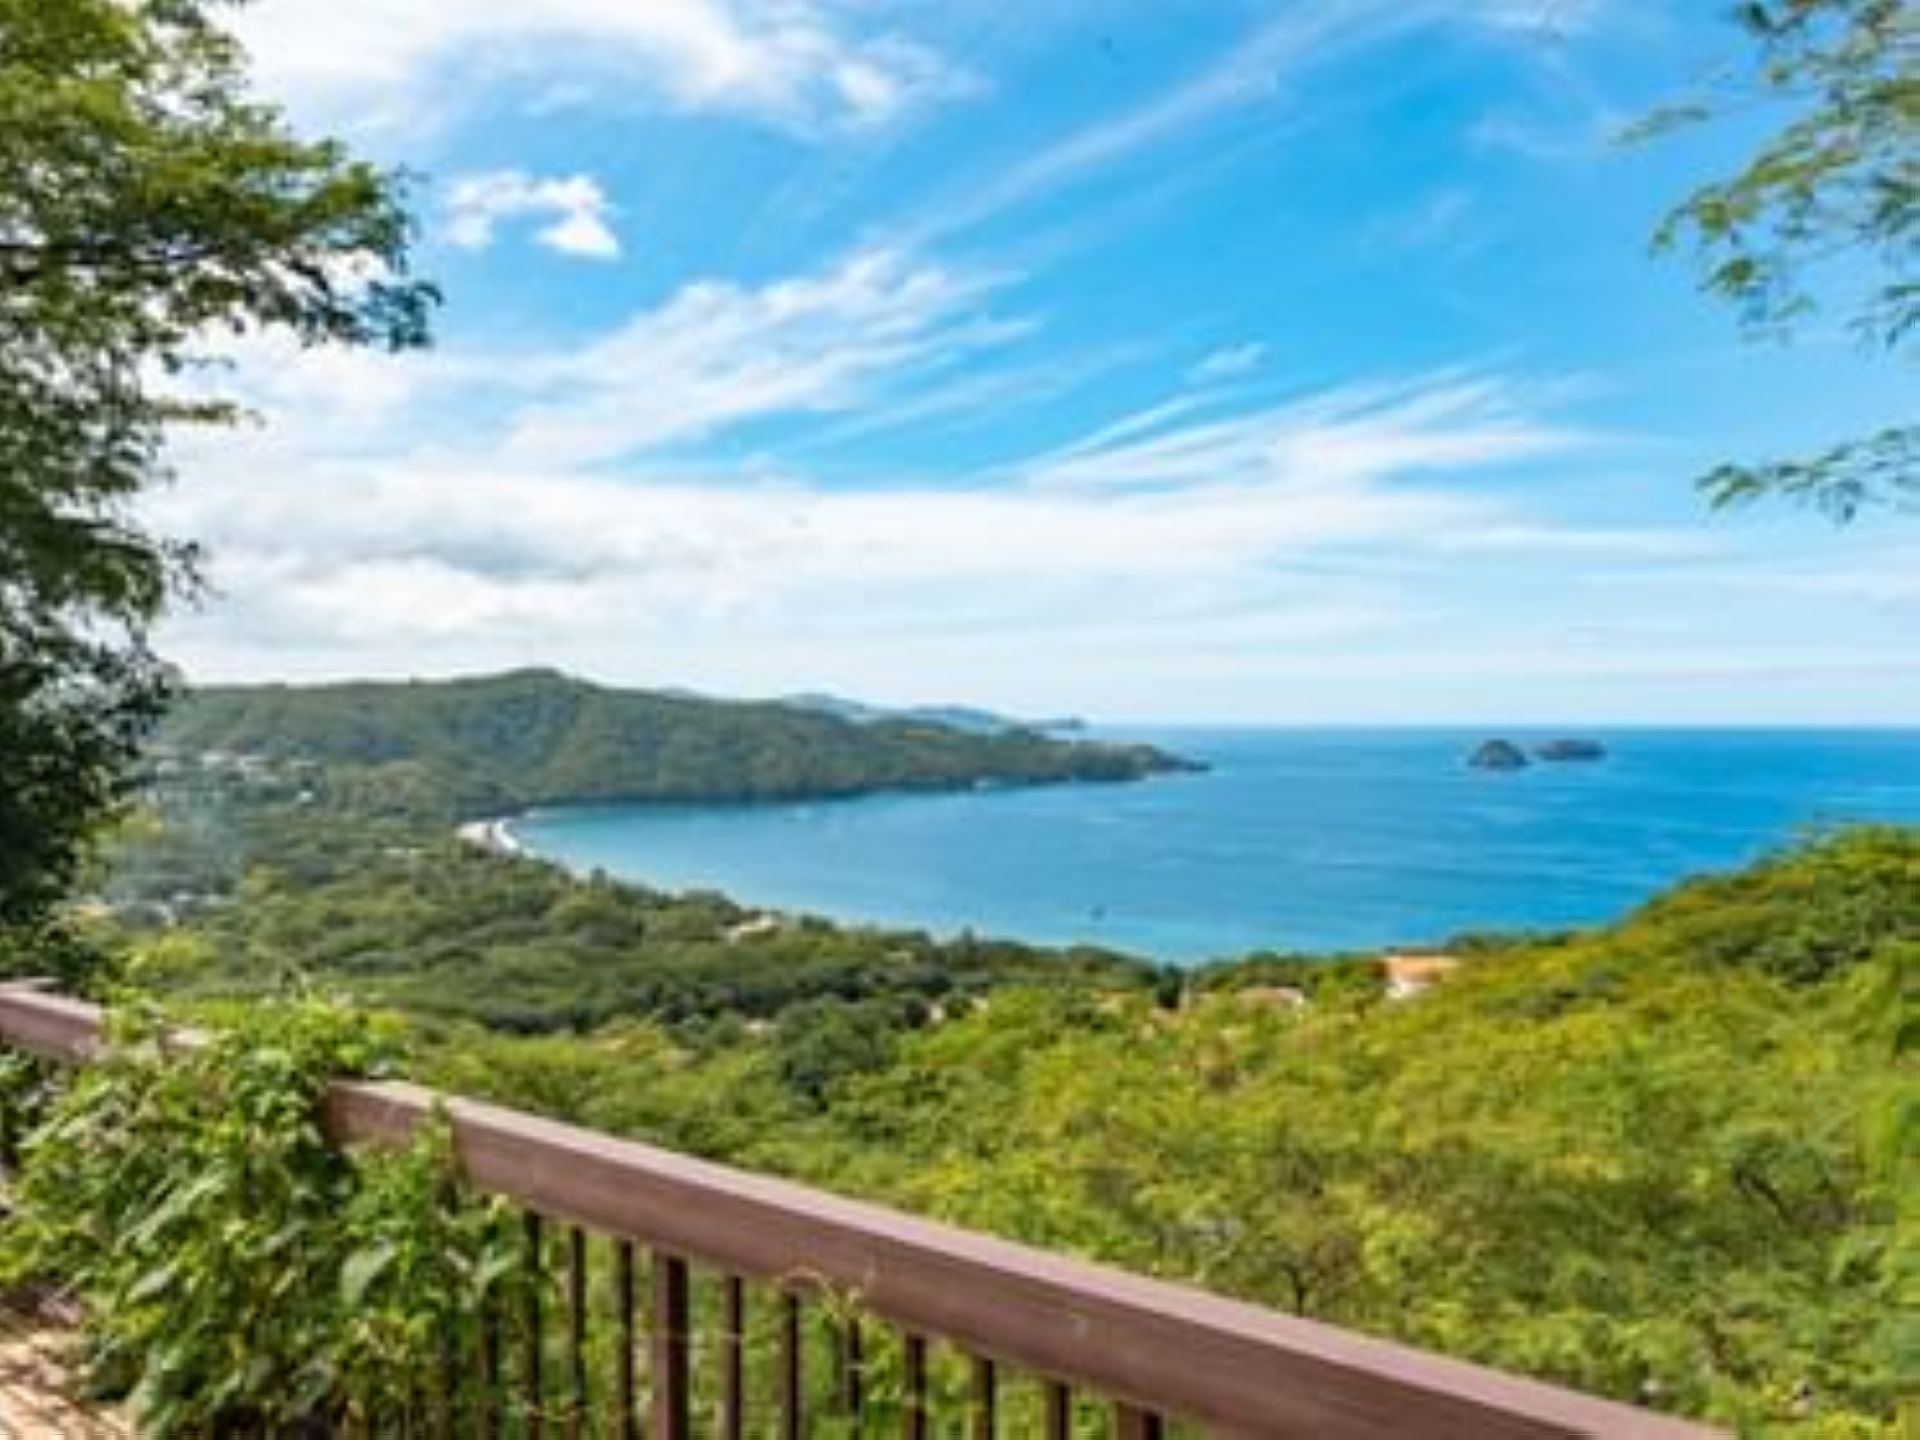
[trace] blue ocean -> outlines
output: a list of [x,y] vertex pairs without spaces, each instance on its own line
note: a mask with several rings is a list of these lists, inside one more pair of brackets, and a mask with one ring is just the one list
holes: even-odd
[[1856,821],[1920,821],[1920,731],[1626,730],[1599,733],[1609,758],[1496,773],[1468,768],[1462,757],[1486,732],[1185,729],[1126,733],[1208,764],[1208,772],[1119,785],[1080,785],[757,806],[618,806],[538,812],[515,825],[531,850],[582,870],[597,868],[662,889],[717,889],[745,903],[950,934],[961,930],[1044,943],[1091,942],[1180,963],[1265,949],[1331,951],[1431,943],[1468,930],[1552,929],[1614,919],[1681,877],[1738,865],[1823,828]]

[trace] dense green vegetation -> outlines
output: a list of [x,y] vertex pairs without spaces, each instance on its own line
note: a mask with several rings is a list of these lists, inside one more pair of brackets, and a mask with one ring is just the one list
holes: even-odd
[[[136,1004],[115,1013],[111,1048],[56,1095],[48,1097],[11,1197],[0,1277],[56,1284],[85,1303],[93,1386],[126,1395],[142,1435],[158,1437],[291,1433],[364,1434],[425,1425],[426,1375],[437,1375],[448,1346],[475,1348],[485,1308],[503,1303],[524,1283],[520,1244],[504,1207],[446,1205],[451,1167],[445,1128],[433,1127],[402,1153],[342,1153],[320,1130],[318,1100],[329,1078],[380,1073],[392,1039],[341,1007],[310,1001],[229,1012],[199,1047],[179,1047],[160,1013]],[[6,1062],[9,1101],[29,1092],[15,1062]]]
[[1912,1393],[1913,1129],[1919,1104],[1910,1049],[1920,937],[1920,836],[1879,830],[1840,837],[1738,875],[1686,885],[1608,930],[1483,953],[1454,981],[1410,1003],[1335,988],[1303,1010],[1281,1010],[1222,988],[1168,1011],[1146,995],[1067,987],[1003,989],[961,1018],[902,1032],[877,1062],[850,1035],[835,1042],[857,1058],[823,1087],[795,1071],[794,1021],[715,1045],[647,1023],[620,1024],[584,1041],[439,1033],[422,1061],[445,1084],[884,1198],[953,1219],[1224,1289],[1285,1308],[1612,1394],[1779,1433],[1890,1434],[1897,1397]]
[[[1640,1402],[1733,1421],[1752,1433],[1883,1435],[1916,1376],[1909,1314],[1915,1265],[1915,976],[1920,973],[1920,833],[1892,828],[1840,833],[1741,873],[1686,883],[1613,927],[1554,937],[1472,938],[1457,978],[1412,1001],[1386,1001],[1372,961],[1258,955],[1180,976],[1114,957],[757,918],[715,895],[671,897],[449,842],[438,824],[357,806],[356,769],[300,764],[163,791],[158,826],[130,845],[108,934],[143,987],[199,1000],[315,984],[407,1016],[414,1072],[452,1088],[831,1186]],[[179,906],[155,902],[176,881],[194,887]],[[1275,1003],[1274,986],[1305,990],[1306,1006]]]
[[872,1005],[897,1021],[955,1007],[1000,982],[1144,986],[1156,973],[1142,962],[1091,949],[1065,953],[967,936],[938,940],[918,932],[836,927],[808,918],[754,912],[715,894],[667,895],[600,877],[579,879],[548,863],[508,858],[454,838],[442,806],[449,791],[471,788],[458,778],[421,793],[387,783],[388,765],[295,761],[204,764],[196,757],[155,781],[149,809],[125,833],[98,888],[118,930],[157,941],[148,959],[197,993],[268,993],[298,979],[341,985],[366,1002],[513,1031],[585,1030],[628,1015],[684,1026],[771,1019],[796,1004]]
[[617,801],[740,801],[847,795],[882,789],[943,789],[979,784],[1134,779],[1183,767],[1183,763],[1148,746],[1059,741],[1028,731],[982,734],[913,719],[855,723],[839,716],[777,703],[725,702],[673,693],[613,690],[538,670],[460,681],[306,687],[264,686],[196,690],[175,707],[159,737],[165,751],[242,753],[279,761],[303,759],[362,768],[367,797],[386,795],[393,809],[478,814],[549,803]]
[[166,931],[168,964],[192,978],[197,989],[230,993],[271,991],[297,976],[345,986],[367,1001],[433,1016],[476,1020],[494,1028],[532,1032],[588,1029],[621,1016],[645,1016],[676,1024],[732,1017],[765,1020],[804,1000],[871,1001],[910,1009],[959,1000],[1006,979],[1067,984],[1098,978],[1117,984],[1138,984],[1149,967],[1099,952],[1061,955],[1011,943],[962,938],[940,942],[918,933],[839,928],[817,920],[781,917],[765,919],[715,894],[670,897],[605,879],[574,880],[550,864],[502,859],[471,846],[442,842],[324,858],[300,873],[256,867],[231,902],[207,906],[182,930]]

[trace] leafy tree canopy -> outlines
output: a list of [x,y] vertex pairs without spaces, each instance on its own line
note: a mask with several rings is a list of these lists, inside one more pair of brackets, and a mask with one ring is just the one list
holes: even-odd
[[[1733,302],[1748,325],[1762,332],[1784,333],[1813,314],[1815,289],[1843,296],[1862,340],[1900,356],[1909,355],[1920,313],[1920,231],[1920,20],[1907,0],[1749,0],[1734,13],[1759,50],[1752,70],[1724,79],[1701,98],[1660,111],[1642,128],[1650,132],[1758,111],[1785,117],[1743,167],[1694,191],[1666,217],[1655,238],[1661,250],[1691,244],[1701,258],[1704,288]],[[1871,505],[1910,509],[1920,502],[1920,426],[1898,425],[1799,458],[1719,466],[1701,484],[1716,506],[1778,495],[1809,504],[1842,521]]]
[[[428,851],[385,859],[392,831],[306,808],[308,830],[332,830],[337,879],[294,884],[295,851],[260,834],[244,901],[127,933],[133,981],[213,1009],[273,1022],[275,975],[291,957],[323,985],[403,1011],[411,1074],[446,1088],[826,1186],[1597,1392],[1724,1422],[1745,1435],[1821,1440],[1892,1435],[1914,1386],[1913,1306],[1919,1105],[1912,1064],[1920,926],[1920,831],[1889,827],[1841,831],[1734,873],[1690,881],[1605,928],[1472,947],[1453,977],[1415,1000],[1388,1001],[1368,968],[1324,979],[1301,1005],[1273,1004],[1272,981],[1309,979],[1277,956],[1197,971],[1177,1007],[1160,1004],[1145,966],[823,925],[727,941],[735,914],[714,897],[671,899],[519,859]],[[100,1246],[161,1196],[120,1120],[126,1088],[100,1090],[94,1143],[45,1145],[29,1193],[94,1285],[133,1286],[165,1249]],[[278,1257],[243,1247],[283,1223],[252,1212],[194,1293],[229,1314],[254,1273],[271,1280]],[[282,1323],[321,1325],[295,1357],[333,1346],[333,1309],[289,1303],[243,1337],[249,1353],[283,1344]],[[258,1155],[195,1143],[176,1173],[266,1163],[285,1152],[261,1141]],[[168,1332],[155,1313],[101,1305],[135,1349]],[[406,1272],[395,1306],[433,1309],[435,1276]],[[220,1114],[202,1071],[159,1090]],[[296,1212],[325,1261],[346,1240],[306,1207]],[[184,1221],[189,1245],[233,1220],[224,1205]],[[310,1171],[330,1185],[352,1179],[317,1155]],[[84,1205],[107,1229],[75,1225]]]
[[437,294],[408,273],[404,180],[353,160],[336,142],[303,140],[247,89],[243,52],[217,22],[217,0],[0,0],[0,765],[0,923],[38,915],[68,877],[85,834],[119,795],[121,772],[165,692],[167,675],[148,647],[148,629],[166,602],[193,585],[192,550],[144,531],[130,509],[135,497],[164,478],[163,440],[174,425],[232,423],[239,415],[203,378],[219,338],[280,331],[305,344],[419,345]]

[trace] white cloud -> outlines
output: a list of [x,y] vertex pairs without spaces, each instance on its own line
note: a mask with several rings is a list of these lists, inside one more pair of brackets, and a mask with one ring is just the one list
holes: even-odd
[[1203,357],[1188,370],[1187,378],[1190,383],[1202,385],[1242,377],[1258,369],[1267,356],[1267,346],[1259,342],[1248,342],[1215,350]]
[[[1911,655],[1918,593],[1885,577],[1911,573],[1913,555],[1862,556],[1852,535],[1795,541],[1791,567],[1732,527],[1568,524],[1529,485],[1582,468],[1608,441],[1555,418],[1576,388],[1481,368],[1369,381],[1288,397],[1186,388],[1012,464],[934,463],[932,481],[901,472],[848,483],[793,468],[807,441],[954,389],[962,406],[1002,371],[969,369],[1023,321],[998,317],[1011,281],[878,250],[762,286],[695,284],[579,349],[508,356],[452,350],[399,358],[279,349],[249,353],[243,378],[268,427],[181,447],[181,484],[151,501],[160,527],[207,542],[219,599],[170,628],[166,647],[199,676],[444,673],[540,661],[627,683],[684,683],[718,692],[773,693],[823,685],[899,699],[960,695],[1010,707],[1194,716],[1438,716],[1514,700],[1570,715],[1624,694],[1674,694],[1674,707],[1736,693],[1781,656],[1836,674],[1866,656]],[[1849,643],[1824,656],[1820,633],[1838,609],[1849,616]],[[744,438],[773,458],[742,461]]]
[[1822,636],[1816,589],[1841,584],[1860,559],[1841,553],[1802,567],[1786,596],[1769,593],[1764,566],[1738,576],[1695,530],[1570,531],[1524,518],[1512,503],[1387,474],[1329,489],[1275,481],[1144,491],[937,488],[902,484],[858,492],[797,483],[714,487],[663,475],[615,478],[490,466],[471,460],[369,462],[329,474],[324,484],[263,486],[240,460],[202,472],[167,501],[167,520],[210,539],[224,602],[169,634],[167,647],[202,677],[451,673],[539,661],[626,683],[686,684],[718,693],[779,693],[823,684],[900,701],[962,694],[984,702],[1199,718],[1676,715],[1723,719],[1747,695],[1746,717],[1819,715],[1823,681],[1910,705],[1915,595],[1883,597],[1897,608],[1838,647]]
[[[1108,607],[1118,585],[1156,576],[1172,585],[1148,609],[1220,587],[1220,576],[1268,577],[1271,565],[1331,546],[1384,542],[1424,551],[1504,513],[1481,500],[1397,481],[1461,470],[1567,443],[1560,432],[1522,420],[1502,383],[1454,376],[1347,390],[1227,419],[1175,424],[1165,411],[1149,431],[1116,441],[1125,422],[995,477],[845,490],[777,474],[758,482],[702,483],[703,462],[671,459],[684,440],[856,393],[884,406],[883,380],[899,380],[898,357],[928,343],[929,323],[966,284],[869,255],[818,278],[714,296],[686,293],[607,340],[608,353],[532,359],[536,373],[600,375],[639,354],[671,375],[676,355],[694,370],[732,378],[742,357],[782,348],[781,331],[796,322],[816,340],[829,312],[871,363],[822,378],[807,355],[735,390],[722,378],[695,382],[653,416],[630,415],[613,444],[630,457],[620,474],[596,473],[601,445],[527,443],[552,408],[511,410],[462,444],[369,455],[352,423],[359,382],[334,395],[338,365],[316,372],[310,393],[291,380],[300,363],[284,365],[255,401],[289,414],[263,436],[204,439],[181,459],[188,481],[159,502],[163,524],[209,538],[228,566],[298,597],[302,612],[363,609],[397,626],[415,623],[392,595],[424,593],[464,575],[480,591],[549,598],[557,587],[622,588],[699,613],[866,614],[873,594],[964,597],[957,611],[1020,609],[1042,594]],[[412,395],[454,397],[488,370],[455,355]],[[258,485],[262,465],[314,475],[316,484]],[[450,607],[479,620],[522,612],[505,604]],[[894,612],[919,623],[940,611],[918,602]],[[426,624],[444,630],[444,605]]]
[[1394,616],[1397,600],[1373,582],[1329,588],[1323,577],[1272,573],[1337,546],[1419,546],[1425,536],[1475,521],[1480,505],[1429,493],[1301,493],[1233,487],[1173,495],[1060,494],[902,486],[854,493],[798,484],[718,488],[665,478],[641,480],[497,469],[371,463],[330,475],[325,486],[261,488],[244,467],[206,468],[162,504],[166,523],[209,539],[226,602],[179,633],[182,654],[210,670],[324,663],[355,670],[394,655],[424,667],[504,664],[523,651],[603,674],[712,682],[715,665],[741,664],[725,688],[757,690],[839,666],[847,653],[890,651],[897,660],[920,647],[989,649],[1154,635],[1162,646],[1202,623],[1304,639],[1364,633]]
[[1475,207],[1472,194],[1460,187],[1445,187],[1423,197],[1412,204],[1384,212],[1363,229],[1361,240],[1362,245],[1390,250],[1426,250],[1445,247],[1459,251],[1462,227],[1472,216]]
[[1472,9],[1483,22],[1496,28],[1517,31],[1534,37],[1559,38],[1583,33],[1593,28],[1608,0],[1477,0]]
[[576,84],[597,95],[626,99],[637,92],[679,109],[741,113],[789,127],[872,127],[890,122],[917,106],[964,88],[967,81],[940,57],[903,36],[886,32],[859,33],[824,0],[323,0],[261,0],[238,11],[232,23],[250,50],[266,93],[356,124],[399,122],[430,109],[462,106],[476,79],[523,74],[550,87],[554,65],[564,60]]
[[1034,484],[1050,488],[1142,488],[1282,482],[1299,489],[1345,487],[1390,476],[1404,477],[1494,466],[1570,450],[1594,439],[1530,415],[1513,385],[1497,377],[1444,373],[1411,381],[1340,387],[1308,398],[1197,422],[1161,406],[1036,460],[1027,471]]
[[529,464],[586,463],[707,436],[741,421],[768,416],[844,413],[865,404],[882,384],[895,388],[1022,332],[1026,322],[992,317],[981,307],[999,281],[918,261],[893,250],[861,251],[826,270],[753,289],[722,282],[697,283],[589,345],[563,355],[518,358],[504,371],[528,389],[527,403],[514,417],[504,441],[508,453]]
[[451,243],[466,249],[484,249],[493,243],[497,225],[504,219],[530,217],[546,219],[534,234],[537,242],[559,253],[582,258],[607,260],[619,258],[622,246],[610,223],[611,206],[600,184],[592,176],[537,177],[521,171],[509,170],[457,177],[448,188],[446,234]]
[[[881,427],[883,399],[906,416],[935,409],[944,386],[968,391],[960,366],[1030,331],[1033,321],[990,308],[1015,276],[936,265],[893,250],[855,251],[815,271],[752,287],[724,281],[696,281],[598,336],[561,349],[443,347],[395,356],[366,351],[304,350],[290,341],[250,339],[227,348],[237,368],[218,377],[219,386],[271,421],[265,432],[245,432],[248,451],[283,450],[304,470],[374,453],[435,456],[472,450],[541,471],[597,465],[624,457],[687,451],[744,425],[778,419],[831,417],[852,430]],[[183,465],[222,451],[225,440],[187,435],[183,443]],[[731,448],[722,460],[694,468],[740,475],[750,466]],[[961,408],[989,402],[997,392],[990,385],[946,402]]]
[[1468,140],[1475,148],[1508,152],[1530,161],[1546,163],[1602,159],[1615,151],[1614,138],[1621,132],[1622,116],[1598,109],[1572,119],[1550,119],[1505,111],[1485,114],[1469,129]]
[[[538,659],[616,678],[682,682],[735,691],[773,691],[832,681],[878,693],[938,680],[934,666],[1069,675],[1095,655],[1180,667],[1196,652],[1227,662],[1226,646],[1309,648],[1393,635],[1409,613],[1403,585],[1457,538],[1518,522],[1503,505],[1421,481],[1564,443],[1561,434],[1518,413],[1518,389],[1490,378],[1451,374],[1337,392],[1221,419],[1158,406],[1003,473],[845,489],[793,476],[701,482],[714,460],[670,458],[776,415],[877,411],[955,348],[990,343],[1001,323],[981,314],[995,283],[880,252],[768,286],[696,285],[578,353],[524,357],[513,371],[458,353],[393,360],[276,356],[252,397],[277,423],[260,435],[203,439],[181,455],[183,483],[154,502],[162,527],[207,540],[222,600],[173,630],[173,649],[200,674],[450,671]],[[401,414],[446,414],[410,446],[373,443]],[[401,411],[381,406],[375,372],[402,366]],[[992,699],[994,684],[959,687]]]

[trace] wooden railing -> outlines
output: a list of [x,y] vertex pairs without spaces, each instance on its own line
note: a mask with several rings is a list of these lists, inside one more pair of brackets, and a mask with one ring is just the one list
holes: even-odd
[[[465,1182],[522,1208],[534,1254],[552,1254],[555,1273],[528,1290],[518,1356],[504,1359],[494,1335],[479,1366],[492,1397],[458,1433],[504,1434],[500,1396],[518,1392],[516,1434],[637,1435],[679,1440],[701,1430],[723,1436],[837,1434],[876,1433],[879,1409],[862,1383],[880,1346],[889,1347],[891,1409],[906,1436],[956,1433],[935,1418],[928,1374],[939,1347],[965,1358],[969,1393],[961,1426],[969,1436],[1162,1436],[1171,1427],[1217,1436],[1493,1440],[1591,1436],[1668,1440],[1719,1433],[1685,1422],[781,1181],[407,1084],[337,1081],[326,1097],[326,1131],[337,1144],[398,1145],[432,1115],[449,1116]],[[0,987],[0,1041],[61,1064],[84,1063],[100,1044],[101,1014],[92,1006],[32,990]],[[774,1340],[771,1376],[748,1375],[749,1296]],[[610,1325],[609,1373],[588,1377],[588,1330]],[[834,1336],[831,1349],[806,1343],[824,1325]]]

